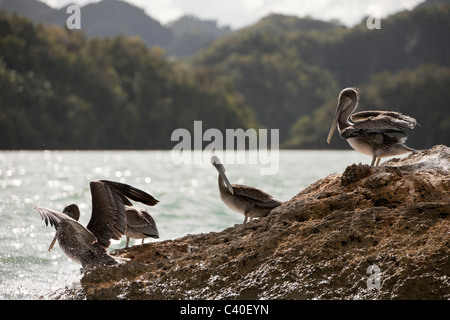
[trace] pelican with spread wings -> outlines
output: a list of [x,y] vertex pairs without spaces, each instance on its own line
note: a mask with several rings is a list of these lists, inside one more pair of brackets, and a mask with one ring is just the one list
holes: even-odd
[[77,205],[70,205],[66,207],[62,213],[54,210],[39,206],[35,207],[48,227],[48,223],[56,229],[56,234],[49,248],[50,252],[58,239],[59,245],[66,255],[73,260],[81,264],[84,269],[89,269],[94,268],[99,265],[105,265],[123,262],[123,260],[110,256],[106,250],[110,245],[111,239],[119,240],[127,232],[126,206],[133,206],[129,199],[151,206],[153,206],[159,202],[151,195],[143,191],[129,185],[105,180],[95,180],[90,182],[90,188],[92,199],[92,212],[90,220],[86,228],[78,222],[80,212]]

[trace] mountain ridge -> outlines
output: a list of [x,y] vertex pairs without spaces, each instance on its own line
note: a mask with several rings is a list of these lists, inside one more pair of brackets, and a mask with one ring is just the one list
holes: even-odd
[[[149,48],[157,46],[161,47],[169,53],[179,57],[189,56],[197,52],[211,41],[218,37],[231,32],[231,28],[218,26],[215,20],[204,20],[188,15],[182,17],[165,25],[147,14],[143,9],[124,1],[114,0],[103,0],[99,2],[89,3],[81,7],[81,29],[89,37],[113,37],[119,35],[128,37],[139,36]],[[66,13],[67,6],[57,9],[51,7],[44,3],[37,0],[1,0],[0,9],[28,17],[36,23],[53,24],[64,27],[70,14]],[[180,24],[184,27],[184,31],[179,28]],[[186,50],[182,46],[187,46]]]

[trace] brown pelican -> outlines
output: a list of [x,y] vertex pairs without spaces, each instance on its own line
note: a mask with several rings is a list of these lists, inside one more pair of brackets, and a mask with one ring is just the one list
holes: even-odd
[[77,221],[79,217],[79,210],[77,205],[71,205],[66,207],[62,213],[46,208],[38,206],[34,207],[48,226],[48,223],[56,228],[56,234],[49,248],[50,252],[57,239],[60,246],[66,255],[73,260],[81,264],[84,269],[88,269],[105,264],[114,264],[122,261],[109,255],[105,249],[109,247],[111,239],[120,239],[125,233],[127,228],[126,224],[125,205],[133,206],[129,199],[141,202],[150,206],[155,205],[158,201],[147,193],[131,186],[125,184],[103,180],[90,181],[90,188],[92,199],[92,214],[89,222],[86,228]]
[[127,226],[126,233],[126,247],[129,247],[129,238],[138,239],[142,239],[143,244],[146,237],[159,238],[159,233],[155,222],[151,215],[145,209],[141,209],[129,206],[126,206],[126,212],[125,210]]
[[[377,167],[382,157],[386,157],[399,155],[404,153],[417,151],[404,144],[407,138],[406,129],[413,129],[417,123],[415,119],[397,112],[389,111],[364,111],[355,113],[349,116],[358,106],[358,93],[356,89],[352,88],[347,88],[341,91],[338,100],[338,104],[327,140],[329,144],[337,125],[341,137],[347,140],[352,148],[366,155],[372,156],[372,160],[371,167],[376,163]],[[349,117],[354,123],[348,121]]]
[[225,168],[217,156],[213,156],[210,161],[219,173],[218,180],[220,196],[223,202],[230,208],[240,213],[244,214],[244,225],[250,217],[250,221],[256,217],[263,217],[268,215],[275,207],[279,206],[282,202],[276,200],[270,195],[256,188],[250,187],[250,186],[231,184],[225,174]]

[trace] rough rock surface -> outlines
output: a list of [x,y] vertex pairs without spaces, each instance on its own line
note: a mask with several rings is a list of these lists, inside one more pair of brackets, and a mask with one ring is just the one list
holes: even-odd
[[[330,175],[316,182],[276,209],[267,217],[242,225],[236,225],[220,232],[190,235],[174,240],[150,243],[116,251],[112,254],[132,259],[128,264],[98,269],[83,274],[80,285],[55,294],[53,298],[74,299],[450,299],[450,148],[441,145],[403,158],[390,160],[379,167],[357,164],[349,165],[344,173]],[[368,269],[376,265],[380,270],[379,286]]]

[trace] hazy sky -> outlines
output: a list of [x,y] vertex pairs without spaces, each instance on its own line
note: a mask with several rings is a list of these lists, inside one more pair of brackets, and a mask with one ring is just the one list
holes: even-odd
[[[235,29],[247,26],[257,21],[270,13],[279,13],[303,17],[308,15],[318,19],[325,20],[337,19],[347,26],[351,26],[359,22],[363,17],[373,13],[367,10],[372,6],[377,6],[383,18],[396,12],[412,8],[423,0],[307,0],[125,0],[130,3],[144,9],[148,15],[158,20],[163,24],[174,20],[185,14],[191,14],[203,19],[210,19],[217,20],[220,26],[230,26]],[[55,8],[60,8],[70,3],[74,3],[81,6],[91,2],[96,2],[100,0],[40,0]]]

